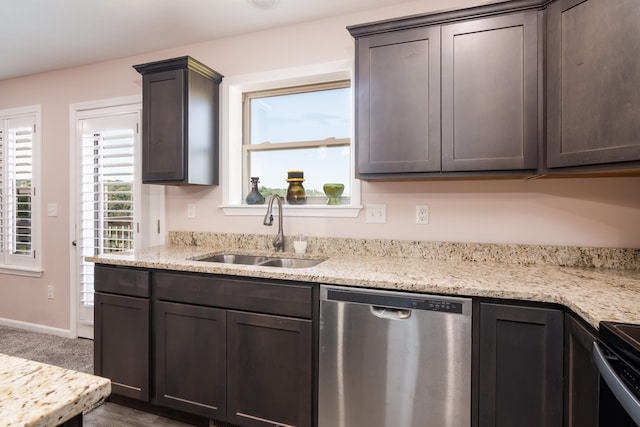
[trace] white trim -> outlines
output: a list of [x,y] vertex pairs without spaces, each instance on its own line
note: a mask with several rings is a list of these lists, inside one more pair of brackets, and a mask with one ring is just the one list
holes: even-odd
[[35,116],[35,125],[36,127],[32,144],[32,158],[33,164],[31,186],[35,191],[32,195],[32,223],[31,227],[32,235],[32,249],[35,254],[33,261],[22,265],[18,264],[12,265],[1,264],[0,274],[10,274],[24,276],[39,277],[43,274],[42,263],[42,241],[43,237],[42,226],[42,189],[41,185],[42,181],[42,139],[43,129],[41,117],[42,117],[42,110],[41,105],[32,105],[30,106],[20,107],[0,110],[0,120],[16,118]]
[[4,318],[0,318],[0,325],[13,328],[26,330],[34,332],[43,333],[69,338],[77,338],[77,336],[74,336],[71,331],[66,329],[56,328],[44,325],[20,321]]
[[[142,95],[133,95],[131,96],[119,97],[92,101],[82,102],[70,104],[70,113],[82,112],[82,111],[113,107],[126,106],[142,103]],[[91,117],[91,115],[87,115],[86,117]],[[75,125],[75,121],[71,122]]]
[[[290,217],[357,217],[362,207],[361,205],[356,206],[352,205],[335,205],[331,206],[323,205],[311,205],[293,206],[284,204],[283,209],[283,215]],[[231,216],[265,216],[267,207],[265,203],[264,205],[220,205],[226,215]]]
[[[242,169],[242,92],[264,90],[278,87],[304,85],[347,79],[353,82],[354,66],[353,59],[264,72],[227,77],[223,81],[221,87],[221,127],[220,162],[222,181],[222,208],[225,215],[264,215],[266,207],[261,208],[242,204],[242,192],[242,174],[236,172]],[[350,204],[335,206],[318,205],[284,206],[287,216],[348,217],[357,217],[362,208],[360,182],[355,176],[355,168],[354,121],[352,116],[351,147],[352,153],[350,171],[351,183]],[[354,109],[352,100],[352,115]]]
[[4,274],[20,276],[31,277],[42,277],[43,271],[41,268],[29,268],[17,266],[11,266],[13,267],[5,266],[0,266],[0,274]]

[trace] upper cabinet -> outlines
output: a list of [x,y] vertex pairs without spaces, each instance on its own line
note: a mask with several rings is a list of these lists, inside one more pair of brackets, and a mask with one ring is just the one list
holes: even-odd
[[357,163],[359,175],[374,173],[386,174],[394,173],[438,172],[440,168],[440,33],[438,26],[373,35],[356,39],[356,58],[357,62],[356,89]]
[[219,144],[219,86],[223,76],[189,56],[133,66],[143,77],[143,124],[142,177],[144,183],[182,185],[194,184],[203,185],[217,185],[219,178]]
[[538,110],[539,86],[538,11],[534,10],[473,19],[486,9],[479,7],[462,12],[411,18],[403,20],[348,27],[356,42],[356,130],[358,175],[362,178],[376,178],[422,176],[439,176],[470,172],[492,173],[517,172],[530,173],[538,167]]
[[538,11],[531,11],[468,21],[442,26],[442,171],[495,171],[536,169],[538,156]]
[[551,168],[618,163],[640,161],[640,56],[638,52],[640,41],[640,4],[637,0],[557,0],[548,6],[547,73],[547,166]]
[[640,170],[640,57],[640,2],[632,0],[513,0],[445,12],[411,16],[348,27],[355,41],[356,134],[357,174],[362,179],[395,179],[462,176],[515,176],[589,171],[614,172],[620,169]]

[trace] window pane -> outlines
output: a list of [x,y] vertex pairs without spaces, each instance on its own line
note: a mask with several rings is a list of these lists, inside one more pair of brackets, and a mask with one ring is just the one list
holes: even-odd
[[340,88],[257,98],[251,98],[251,129],[250,136],[251,144],[293,142],[319,140],[333,137],[337,139],[350,137],[351,130],[350,121],[350,88]]
[[305,181],[303,185],[307,196],[324,196],[323,187],[324,183],[341,183],[345,185],[344,197],[350,196],[350,146],[337,146],[300,149],[250,152],[250,176],[256,176],[260,178],[260,188],[264,187],[272,189],[287,189],[288,185],[286,181],[288,170],[303,170]]

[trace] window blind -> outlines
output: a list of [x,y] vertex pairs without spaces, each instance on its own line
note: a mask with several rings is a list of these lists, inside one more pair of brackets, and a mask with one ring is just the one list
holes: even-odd
[[[35,120],[31,117],[4,119],[3,128],[0,132],[0,176],[2,181],[0,185],[0,250],[3,256],[1,264],[22,265],[30,263],[34,257],[33,225],[34,203],[34,189],[33,185]],[[27,262],[23,262],[25,258],[29,258]]]

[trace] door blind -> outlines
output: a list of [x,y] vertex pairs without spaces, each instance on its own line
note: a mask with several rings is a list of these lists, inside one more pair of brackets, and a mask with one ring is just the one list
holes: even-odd
[[81,208],[79,225],[80,275],[80,294],[81,303],[93,306],[93,264],[84,262],[84,257],[131,250],[134,246],[134,129],[123,129],[99,133],[83,134],[81,156],[81,183],[80,200]]

